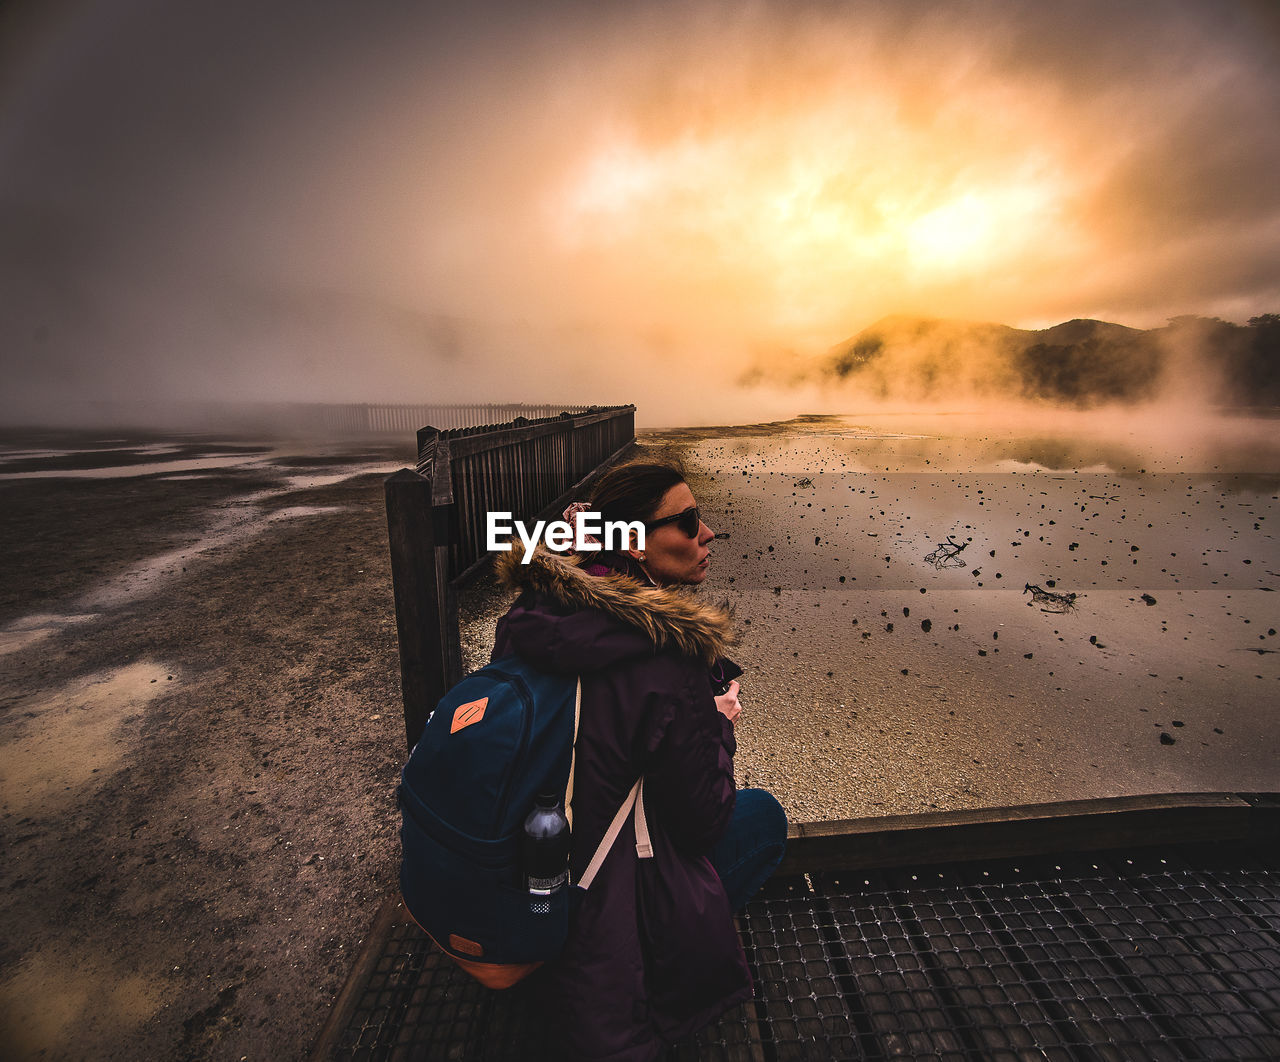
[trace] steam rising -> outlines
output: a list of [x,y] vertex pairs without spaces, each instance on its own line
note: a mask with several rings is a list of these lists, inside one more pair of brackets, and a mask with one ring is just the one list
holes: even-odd
[[1280,314],[1254,317],[1246,328],[1215,318],[1182,315],[1160,328],[1142,330],[1094,320],[1074,320],[1041,330],[1017,329],[995,323],[973,323],[901,316],[885,318],[835,348],[825,358],[808,363],[774,360],[758,364],[742,376],[743,383],[797,382],[807,378],[849,384],[848,392],[865,398],[940,404],[986,399],[1057,403],[1080,409],[1101,404],[1174,401],[1182,405],[1280,406]]
[[[1240,321],[1280,309],[1280,147],[1272,118],[1280,107],[1277,18],[1266,4],[1071,5],[1067,11],[1011,3],[826,5],[811,4],[480,7],[444,14],[428,4],[358,10],[342,4],[182,5],[95,2],[10,9],[0,127],[0,323],[9,419],[79,398],[638,402],[643,424],[736,422],[795,413],[835,379],[780,391],[775,380],[888,314],[995,321],[1026,330],[1084,317],[1149,329],[1180,313]],[[990,370],[1026,380],[999,343],[975,349],[965,371],[975,386]],[[1178,357],[1161,359],[1161,387],[1176,387]],[[739,386],[745,371],[768,386]]]

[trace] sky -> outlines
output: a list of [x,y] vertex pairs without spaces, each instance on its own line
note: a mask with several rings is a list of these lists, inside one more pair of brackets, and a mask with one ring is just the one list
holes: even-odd
[[1271,2],[970,2],[526,4],[205,0],[47,0],[7,5],[0,20],[0,353],[6,384],[0,419],[95,400],[638,402],[643,423],[725,423],[796,411],[819,396],[741,386],[750,365],[814,359],[886,314],[914,314],[1039,327],[1082,316],[1152,328],[1181,313],[1239,321],[1280,308],[1280,14]]

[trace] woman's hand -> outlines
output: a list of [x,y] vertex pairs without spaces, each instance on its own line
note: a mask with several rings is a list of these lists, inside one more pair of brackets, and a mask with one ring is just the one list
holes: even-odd
[[728,718],[731,723],[735,725],[741,712],[741,707],[738,699],[739,683],[733,679],[725,693],[715,697],[717,710]]

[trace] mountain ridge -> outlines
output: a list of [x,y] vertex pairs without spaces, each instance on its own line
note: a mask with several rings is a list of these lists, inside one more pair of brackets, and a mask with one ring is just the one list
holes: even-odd
[[1092,318],[1077,318],[1041,329],[1022,329],[996,322],[894,314],[883,317],[832,348],[820,363],[819,375],[853,383],[881,397],[936,399],[960,392],[1084,405],[1110,401],[1139,401],[1155,398],[1183,380],[1194,380],[1197,391],[1210,400],[1247,405],[1280,405],[1280,315],[1266,314],[1239,325],[1216,318],[1188,315],[1174,318],[1159,328],[1141,329]]

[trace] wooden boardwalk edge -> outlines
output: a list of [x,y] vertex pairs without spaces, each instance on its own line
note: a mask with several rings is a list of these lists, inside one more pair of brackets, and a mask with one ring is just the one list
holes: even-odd
[[[1062,854],[1168,843],[1229,842],[1280,843],[1280,794],[1192,793],[1121,797],[992,808],[795,823],[789,827],[787,852],[776,873],[780,877],[827,871],[878,869],[1036,855]],[[338,994],[309,1056],[310,1062],[330,1062],[393,930],[407,918],[398,890],[379,907],[345,985]]]
[[796,823],[789,828],[787,851],[777,873],[783,876],[819,871],[885,868],[1016,856],[1102,850],[1135,845],[1258,840],[1280,836],[1280,801],[1275,794],[1194,793],[1120,797],[993,808]]

